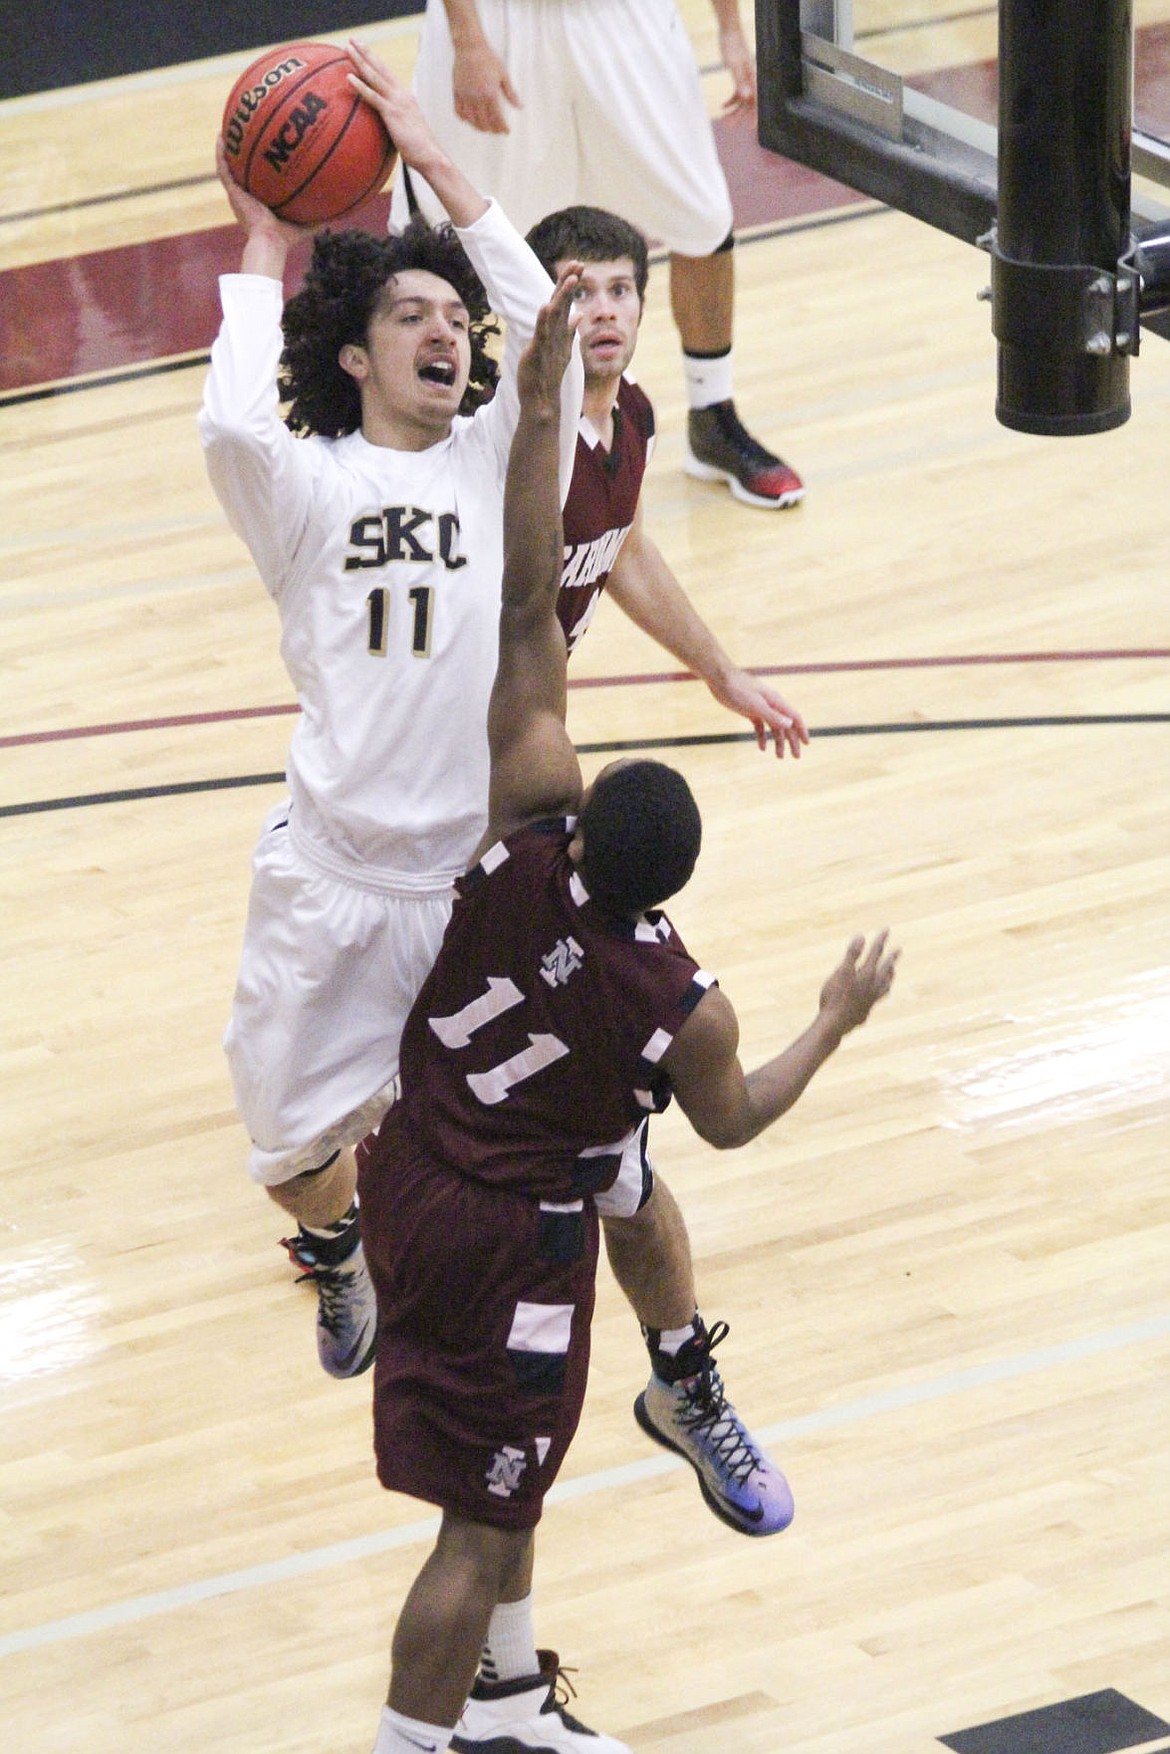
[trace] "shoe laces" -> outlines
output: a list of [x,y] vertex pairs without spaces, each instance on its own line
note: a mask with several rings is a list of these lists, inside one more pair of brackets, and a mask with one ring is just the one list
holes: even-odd
[[344,1324],[348,1287],[347,1282],[353,1276],[338,1267],[324,1267],[319,1265],[304,1274],[303,1278],[314,1280],[318,1291],[318,1316],[320,1324],[332,1334],[337,1334]]
[[704,1361],[698,1374],[675,1385],[682,1393],[686,1404],[675,1413],[678,1424],[691,1434],[704,1440],[727,1475],[741,1485],[759,1465],[759,1455],[750,1442],[748,1432],[727,1400],[720,1373],[710,1354],[729,1332],[728,1323],[720,1321],[714,1324],[708,1334]]
[[570,1731],[591,1736],[591,1732],[567,1710],[568,1700],[576,1698],[576,1690],[570,1678],[578,1670],[564,1667],[556,1658],[556,1667],[542,1673],[550,1682],[550,1693],[541,1712],[555,1712]]
[[320,1324],[335,1336],[343,1325],[348,1287],[346,1282],[352,1275],[342,1266],[333,1266],[322,1264],[312,1249],[312,1239],[299,1232],[295,1237],[280,1239],[293,1264],[302,1268],[296,1283],[314,1282],[318,1293],[318,1311]]

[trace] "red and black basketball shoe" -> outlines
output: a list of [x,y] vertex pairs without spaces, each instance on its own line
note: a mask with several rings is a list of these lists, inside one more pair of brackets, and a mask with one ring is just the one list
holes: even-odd
[[804,496],[804,487],[800,477],[785,461],[769,452],[749,434],[738,417],[733,400],[728,399],[700,409],[689,410],[685,472],[700,479],[724,479],[737,499],[757,507],[781,509],[796,505]]

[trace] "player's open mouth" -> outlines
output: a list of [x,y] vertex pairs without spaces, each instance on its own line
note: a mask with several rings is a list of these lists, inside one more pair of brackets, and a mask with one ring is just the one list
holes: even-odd
[[418,376],[425,381],[449,388],[454,386],[456,379],[456,368],[453,362],[448,360],[432,360],[419,367]]

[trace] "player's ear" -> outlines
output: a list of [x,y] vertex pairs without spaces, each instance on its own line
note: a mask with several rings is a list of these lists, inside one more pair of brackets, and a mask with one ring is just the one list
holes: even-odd
[[339,351],[338,362],[342,369],[360,383],[369,374],[369,357],[365,348],[357,344],[347,343]]

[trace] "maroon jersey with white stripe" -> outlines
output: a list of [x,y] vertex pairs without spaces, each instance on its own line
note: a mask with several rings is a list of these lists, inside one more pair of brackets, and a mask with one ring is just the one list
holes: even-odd
[[593,904],[567,852],[574,823],[559,819],[528,826],[492,848],[457,885],[457,898],[439,956],[410,1013],[401,1041],[402,1130],[420,1150],[472,1178],[548,1200],[572,1201],[611,1186],[617,1174],[621,1148],[649,1113],[667,1106],[671,1091],[660,1061],[678,1029],[713,981],[694,963],[665,917],[656,911],[626,923]]
[[638,385],[623,376],[615,405],[613,441],[607,453],[591,423],[582,416],[571,483],[564,509],[564,565],[557,609],[570,653],[581,639],[591,620],[609,572],[635,516],[645,470],[653,449],[655,426],[652,404]]

